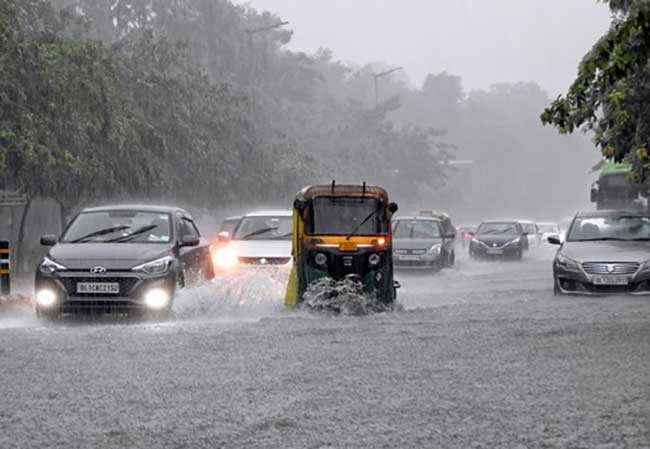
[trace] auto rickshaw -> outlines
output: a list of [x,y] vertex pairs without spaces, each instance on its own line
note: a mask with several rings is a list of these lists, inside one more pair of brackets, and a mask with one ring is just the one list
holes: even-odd
[[337,185],[333,182],[329,185],[309,186],[298,192],[294,202],[293,249],[293,265],[285,300],[285,306],[295,306],[302,302],[304,294],[310,284],[324,278],[331,278],[338,282],[350,275],[355,275],[362,281],[364,293],[374,294],[377,300],[390,306],[396,298],[396,284],[393,277],[392,238],[391,216],[398,210],[397,204],[389,202],[387,191],[379,187],[363,185]]

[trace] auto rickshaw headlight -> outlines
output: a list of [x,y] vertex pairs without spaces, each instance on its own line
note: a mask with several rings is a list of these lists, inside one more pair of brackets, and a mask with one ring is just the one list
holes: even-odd
[[381,261],[381,257],[378,253],[374,253],[369,256],[368,261],[371,266],[378,266]]
[[315,263],[320,266],[323,266],[327,264],[328,259],[326,254],[322,253],[317,253],[314,258]]

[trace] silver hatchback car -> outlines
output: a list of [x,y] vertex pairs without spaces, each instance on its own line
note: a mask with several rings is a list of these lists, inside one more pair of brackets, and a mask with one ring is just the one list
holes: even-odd
[[566,240],[562,243],[559,236],[550,236],[548,242],[560,246],[553,263],[554,283],[554,291],[555,295],[572,294],[626,294],[645,295],[650,294],[650,212],[630,211],[595,211],[580,213],[576,215],[567,233]]

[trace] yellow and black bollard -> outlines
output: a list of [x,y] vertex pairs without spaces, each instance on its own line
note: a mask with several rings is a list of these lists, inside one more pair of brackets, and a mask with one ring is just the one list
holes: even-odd
[[11,287],[10,286],[10,250],[8,241],[0,241],[0,294],[5,295],[9,295]]

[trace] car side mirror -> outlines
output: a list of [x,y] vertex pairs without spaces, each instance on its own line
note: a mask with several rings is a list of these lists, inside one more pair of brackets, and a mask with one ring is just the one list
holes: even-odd
[[388,209],[391,214],[395,214],[398,210],[399,208],[397,204],[397,203],[392,202],[388,204]]
[[56,245],[57,241],[57,239],[55,235],[43,235],[40,239],[40,243],[42,246],[51,247]]
[[455,232],[451,232],[446,234],[445,233],[445,238],[448,239],[452,240],[455,239],[456,235],[456,233]]
[[594,202],[593,203],[597,202],[598,198],[598,189],[594,188],[592,188],[590,192],[590,202]]
[[218,233],[217,238],[220,241],[229,241],[230,239],[230,233],[226,231],[223,231]]
[[197,237],[193,236],[185,236],[181,239],[180,246],[183,247],[195,247],[199,245],[201,240]]
[[549,236],[547,239],[548,243],[554,245],[561,245],[562,243],[560,237],[556,235],[552,235],[554,236]]

